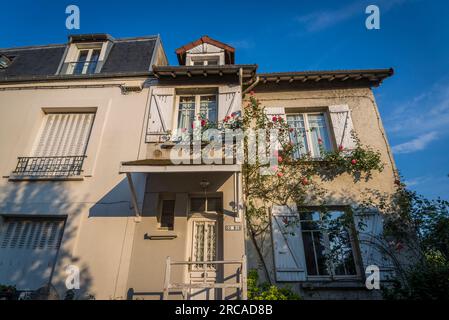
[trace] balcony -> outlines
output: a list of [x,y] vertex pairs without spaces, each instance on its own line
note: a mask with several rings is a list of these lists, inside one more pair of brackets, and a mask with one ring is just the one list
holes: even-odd
[[87,156],[53,156],[51,157],[19,157],[17,166],[13,173],[12,180],[35,179],[65,179],[69,178],[80,177],[84,160]]

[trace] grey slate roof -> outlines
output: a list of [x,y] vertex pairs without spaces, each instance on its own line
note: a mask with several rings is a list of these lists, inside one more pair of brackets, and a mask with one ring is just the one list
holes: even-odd
[[[31,80],[39,80],[65,78],[80,78],[80,76],[73,75],[58,75],[56,74],[65,56],[66,48],[70,45],[57,45],[29,47],[5,49],[0,49],[0,53],[8,57],[12,57],[12,62],[10,66],[4,69],[0,69],[0,82]],[[137,74],[148,73],[151,69],[152,58],[158,38],[157,36],[150,37],[127,39],[112,39],[112,46],[100,72],[94,75],[81,75],[82,78],[93,78],[111,75],[119,75],[124,76]]]

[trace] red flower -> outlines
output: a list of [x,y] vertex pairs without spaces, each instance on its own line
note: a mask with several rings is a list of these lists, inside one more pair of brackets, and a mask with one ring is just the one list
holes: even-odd
[[283,177],[284,174],[282,172],[278,172],[277,175],[279,177]]
[[294,128],[290,128],[289,130],[290,132],[294,132]]
[[339,151],[343,151],[344,149],[343,145],[340,145],[339,147]]
[[323,140],[320,138],[318,138],[318,142],[321,146],[323,144]]
[[275,116],[272,118],[273,123],[274,122],[276,122],[278,118]]
[[280,155],[278,158],[278,162],[281,163],[283,162],[283,159]]
[[354,165],[355,165],[359,162],[355,159],[354,159],[350,162]]
[[302,183],[304,186],[308,185],[309,184],[309,180],[307,178],[303,178]]
[[250,95],[253,96],[255,95],[255,92],[254,91],[250,91]]
[[204,120],[201,121],[201,125],[203,128],[206,124],[206,121]]

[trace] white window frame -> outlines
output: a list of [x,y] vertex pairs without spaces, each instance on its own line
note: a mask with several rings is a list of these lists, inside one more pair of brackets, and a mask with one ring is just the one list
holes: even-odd
[[[361,272],[359,264],[357,232],[354,228],[350,227],[347,231],[349,235],[351,248],[353,257],[356,274],[352,275],[335,275],[335,270],[332,265],[328,275],[308,275],[307,264],[305,263],[305,270],[308,281],[337,280],[360,280],[361,276]],[[325,230],[319,231],[321,230],[303,230],[302,225],[302,221],[311,221],[309,220],[301,220],[301,213],[307,212],[319,214],[320,216],[320,221],[322,221],[323,213],[318,210],[314,209],[302,208],[299,212],[299,221],[301,232],[301,238],[304,232],[321,232],[323,237],[324,244],[324,248],[326,255],[329,251],[330,246],[329,233]],[[341,209],[334,209],[329,211],[342,212],[343,214],[347,214]],[[306,252],[305,248],[303,249],[305,262],[306,260],[305,252]],[[316,255],[315,245],[313,249]],[[302,242],[304,246],[304,238]],[[315,262],[317,265],[318,263],[316,260]]]
[[[100,60],[102,52],[102,48],[100,47],[96,47],[98,48],[93,48],[89,49],[85,48],[79,48],[78,51],[77,60],[73,63],[77,64],[81,54],[81,52],[85,51],[89,51],[88,52],[84,66],[82,71],[81,74],[86,74],[89,67],[92,62],[91,60],[92,58],[93,52],[97,50],[100,51],[98,59],[96,68],[94,72],[95,74],[96,72],[98,67],[98,63]],[[72,75],[75,70],[75,66],[73,66],[72,69]]]
[[200,62],[202,62],[201,66],[208,66],[210,61],[216,61],[216,64],[210,64],[213,66],[219,66],[220,64],[220,58],[217,54],[217,56],[199,56],[191,57],[190,61],[190,65],[195,67],[195,63]]
[[335,150],[335,144],[332,138],[333,137],[330,125],[329,115],[328,112],[322,111],[317,111],[313,112],[290,112],[286,114],[287,121],[289,116],[301,115],[304,120],[304,124],[305,136],[308,148],[309,148],[308,152],[312,158],[319,158],[319,155],[315,155],[312,146],[312,141],[309,123],[308,115],[323,115],[324,117],[327,132],[329,141],[328,140],[331,150]]
[[195,122],[200,114],[201,106],[201,99],[202,97],[213,96],[216,98],[216,107],[217,119],[211,120],[218,123],[218,113],[219,107],[218,94],[211,93],[209,94],[184,94],[176,95],[176,105],[174,117],[173,121],[174,125],[173,127],[175,130],[179,129],[178,126],[179,112],[180,102],[181,98],[186,97],[195,97]]

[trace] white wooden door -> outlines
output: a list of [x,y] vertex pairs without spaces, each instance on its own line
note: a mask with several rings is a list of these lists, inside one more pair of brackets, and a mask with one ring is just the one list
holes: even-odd
[[[191,250],[191,261],[217,261],[217,221],[214,219],[191,219],[191,229],[192,233]],[[217,272],[217,265],[211,264],[193,264],[189,270],[189,277],[190,283],[212,283],[216,282]],[[194,300],[213,300],[215,297],[215,289],[191,289],[189,293],[189,299]]]

